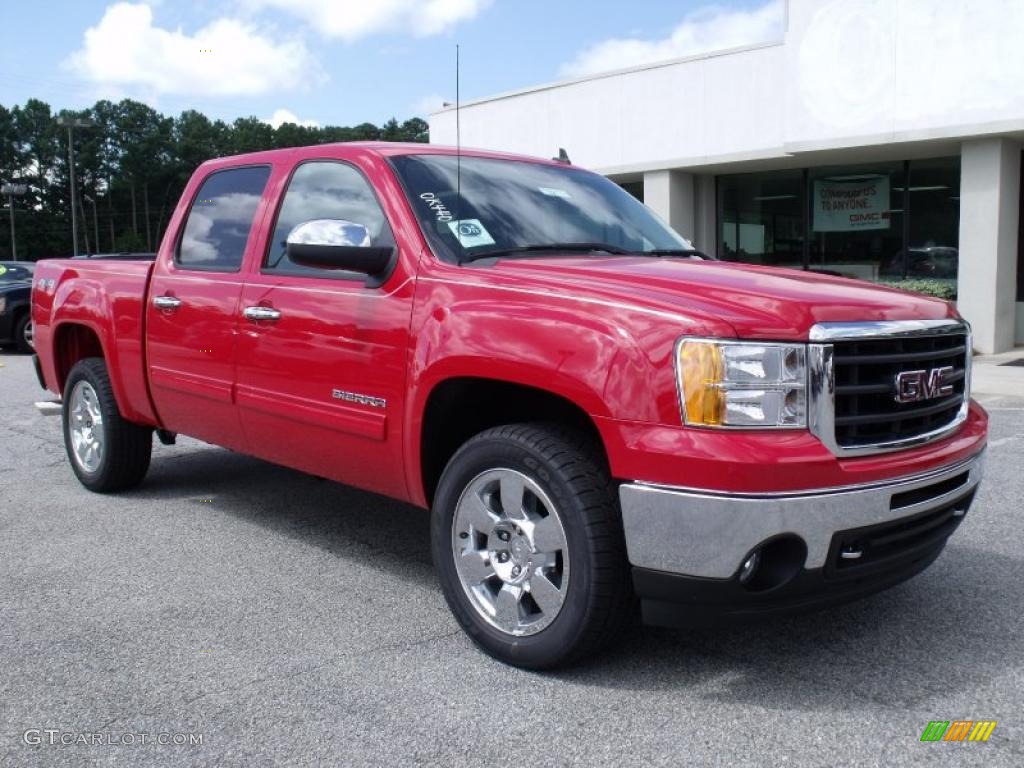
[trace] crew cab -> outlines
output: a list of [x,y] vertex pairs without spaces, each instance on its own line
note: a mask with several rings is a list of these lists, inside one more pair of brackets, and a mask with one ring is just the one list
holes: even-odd
[[155,434],[166,443],[181,434],[431,509],[431,549],[444,594],[458,622],[479,646],[502,661],[530,668],[549,668],[584,659],[614,639],[640,605],[644,621],[688,626],[824,607],[897,584],[932,564],[967,512],[982,476],[988,416],[970,397],[971,330],[950,303],[839,277],[708,259],[612,181],[562,162],[428,145],[352,143],[263,152],[209,161],[194,172],[154,260],[46,260],[36,268],[32,309],[41,382],[61,398],[64,437],[71,468],[85,487],[98,493],[125,490],[144,480]]

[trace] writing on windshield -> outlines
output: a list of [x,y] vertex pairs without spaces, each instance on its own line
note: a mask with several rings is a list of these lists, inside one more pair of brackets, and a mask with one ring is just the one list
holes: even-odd
[[691,251],[693,246],[618,185],[599,175],[567,166],[521,161],[462,156],[461,163],[452,155],[405,155],[391,159],[428,240],[441,258],[457,262],[471,261],[474,253],[534,254],[548,244],[593,244],[608,252],[641,253]]

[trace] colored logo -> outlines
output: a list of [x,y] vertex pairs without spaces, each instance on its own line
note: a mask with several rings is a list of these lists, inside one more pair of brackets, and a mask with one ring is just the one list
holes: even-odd
[[947,741],[970,741],[987,742],[997,723],[997,721],[930,721],[919,739],[924,742]]
[[482,228],[478,225],[470,221],[465,222],[460,222],[458,226],[458,234],[462,237],[476,237],[482,235]]

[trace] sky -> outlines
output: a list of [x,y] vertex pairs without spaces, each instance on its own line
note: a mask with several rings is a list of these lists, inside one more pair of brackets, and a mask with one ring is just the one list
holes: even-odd
[[0,0],[0,103],[8,107],[39,97],[56,109],[88,107],[98,99],[135,98],[170,116],[191,108],[230,121],[239,116],[255,116],[266,121],[342,125],[426,116],[455,97],[455,46],[461,49],[461,97],[464,101],[592,73],[778,39],[782,36],[784,0],[547,0],[134,0],[127,2],[76,0]]

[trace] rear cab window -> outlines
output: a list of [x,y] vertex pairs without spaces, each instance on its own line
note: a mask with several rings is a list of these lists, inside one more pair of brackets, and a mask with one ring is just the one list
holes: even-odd
[[175,262],[178,268],[226,272],[239,272],[257,210],[271,172],[270,166],[248,166],[215,171],[206,177],[192,202],[175,255]]

